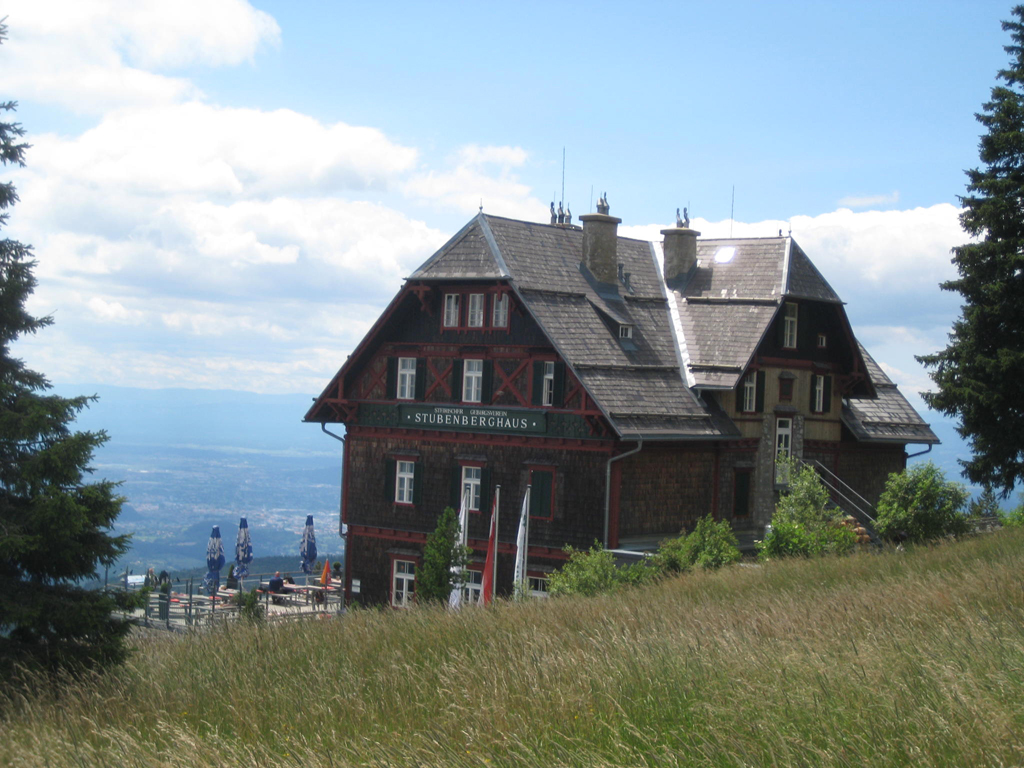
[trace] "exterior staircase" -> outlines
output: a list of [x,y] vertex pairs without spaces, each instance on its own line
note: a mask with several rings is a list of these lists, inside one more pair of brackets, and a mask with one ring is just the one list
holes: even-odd
[[802,466],[811,466],[816,470],[823,485],[829,490],[832,503],[845,514],[854,518],[867,532],[871,539],[872,545],[881,543],[876,531],[875,519],[877,512],[873,506],[866,499],[839,477],[817,460],[808,461],[798,460]]

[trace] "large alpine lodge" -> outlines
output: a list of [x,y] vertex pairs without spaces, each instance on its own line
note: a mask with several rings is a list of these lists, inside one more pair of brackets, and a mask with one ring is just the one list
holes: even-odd
[[529,484],[529,591],[544,595],[547,575],[565,561],[565,545],[644,553],[708,515],[728,521],[747,546],[768,524],[785,477],[776,469],[778,454],[794,456],[817,467],[841,506],[868,507],[876,503],[889,473],[905,468],[908,444],[931,445],[939,440],[855,337],[842,301],[791,236],[705,240],[684,221],[662,231],[662,245],[618,236],[619,222],[603,204],[580,223],[536,223],[478,214],[411,275],[305,416],[306,422],[345,425],[340,520],[347,527],[346,598],[352,602],[406,606],[412,599],[425,541],[445,506],[457,507],[464,492],[470,500],[468,543],[473,551],[467,597],[478,596],[494,495],[500,485],[497,592],[511,594],[519,511]]

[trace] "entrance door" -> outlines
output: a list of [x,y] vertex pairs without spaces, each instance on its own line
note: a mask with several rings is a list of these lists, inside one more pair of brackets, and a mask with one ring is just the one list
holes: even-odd
[[782,458],[788,458],[791,454],[792,418],[778,418],[776,423],[775,454],[776,461],[775,470],[775,484],[784,485],[789,483],[788,465],[778,460]]

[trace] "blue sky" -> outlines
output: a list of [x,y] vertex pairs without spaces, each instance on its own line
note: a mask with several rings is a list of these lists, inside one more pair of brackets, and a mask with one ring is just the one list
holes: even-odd
[[[0,49],[1,97],[16,99],[32,145],[26,170],[8,171],[22,195],[7,233],[34,245],[39,263],[34,312],[55,314],[56,324],[18,351],[57,382],[237,389],[259,392],[319,392],[409,273],[477,211],[544,222],[549,201],[560,197],[565,148],[565,199],[578,217],[605,191],[624,233],[654,239],[682,205],[705,236],[770,235],[788,228],[844,299],[857,334],[917,406],[930,381],[912,356],[941,348],[958,309],[957,296],[940,293],[936,284],[953,276],[948,249],[964,240],[956,216],[966,168],[977,165],[978,112],[1006,59],[1000,21],[1011,13],[1009,3],[972,2],[472,3],[245,2],[241,0],[0,0],[11,38]],[[963,446],[947,445],[946,461]]]

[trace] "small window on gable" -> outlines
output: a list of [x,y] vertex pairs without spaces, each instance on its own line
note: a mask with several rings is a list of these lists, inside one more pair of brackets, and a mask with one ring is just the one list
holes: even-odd
[[784,307],[783,347],[789,349],[795,349],[797,346],[797,335],[798,307],[797,303],[787,302]]
[[784,375],[779,377],[779,402],[792,402],[794,385],[794,378],[793,378]]
[[743,382],[742,411],[750,413],[756,411],[756,373],[752,372],[745,377]]
[[823,333],[819,333],[817,337],[817,344],[818,348],[827,348],[827,336]]
[[497,296],[493,297],[492,314],[492,327],[499,328],[507,328],[509,324],[509,298],[506,293],[505,295]]
[[633,333],[633,326],[628,324],[623,324],[619,326],[619,339],[632,339]]
[[484,294],[469,294],[467,325],[470,327],[482,327],[484,323]]
[[460,294],[445,294],[443,325],[447,328],[455,328],[459,326],[460,312]]

